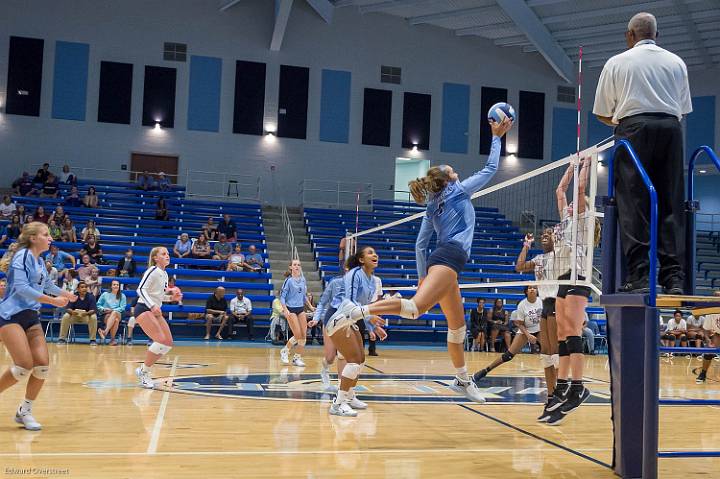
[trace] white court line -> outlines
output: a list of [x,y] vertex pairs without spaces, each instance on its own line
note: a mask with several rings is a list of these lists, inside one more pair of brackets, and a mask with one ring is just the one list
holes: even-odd
[[[163,394],[162,400],[154,426],[146,454],[153,455],[157,453],[157,447],[166,409],[169,399],[170,392],[166,390]],[[170,375],[171,381],[175,374],[177,366],[179,360],[179,356],[176,356],[172,364]]]

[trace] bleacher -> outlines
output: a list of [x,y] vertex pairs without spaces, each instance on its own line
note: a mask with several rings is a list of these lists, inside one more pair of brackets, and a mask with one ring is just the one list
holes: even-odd
[[[470,259],[460,279],[460,283],[501,282],[534,279],[533,274],[517,274],[513,266],[521,248],[523,235],[495,208],[476,208],[476,220],[475,235]],[[380,263],[376,273],[382,279],[385,292],[401,287],[417,285],[417,275],[415,259],[415,241],[420,225],[420,219],[363,236],[358,243],[374,247],[380,256]],[[308,234],[323,280],[327,281],[339,273],[338,256],[339,239],[356,228],[356,211],[305,208],[304,216]],[[390,316],[388,329],[392,331],[413,333],[414,338],[423,338],[418,333],[425,333],[426,341],[442,340],[442,336],[447,330],[446,320],[437,306],[417,320],[409,320]],[[357,219],[357,229],[361,231],[388,223],[424,210],[417,205],[404,202],[375,200],[371,212],[359,212]],[[505,300],[507,312],[515,310],[518,302],[523,299],[522,286],[510,286],[500,288],[469,290],[461,290],[466,314],[477,307],[477,298],[484,298],[488,304],[498,298]],[[587,308],[588,315],[602,315],[604,310],[596,305]],[[527,258],[541,253],[540,249],[532,249]],[[400,291],[403,296],[412,297],[413,291]]]
[[[183,305],[166,305],[163,309],[167,314],[174,335],[198,338],[204,336],[204,329],[190,326],[204,325],[204,319],[189,319],[193,313],[203,313],[206,300],[218,285],[226,288],[228,301],[235,297],[235,290],[241,287],[252,302],[256,328],[268,327],[273,298],[261,211],[260,205],[191,200],[185,197],[184,187],[174,186],[168,191],[139,191],[133,183],[109,181],[79,180],[78,185],[82,197],[90,186],[94,186],[99,199],[98,208],[64,207],[64,197],[70,190],[70,185],[61,185],[59,198],[13,197],[17,205],[24,205],[29,215],[38,206],[43,205],[49,215],[60,204],[73,220],[78,236],[88,220],[94,220],[99,231],[104,264],[98,265],[104,290],[114,278],[120,282],[129,304],[136,295],[135,288],[147,266],[147,256],[153,246],[166,246],[170,252],[181,233],[185,232],[196,239],[209,216],[218,224],[222,221],[222,215],[228,213],[236,224],[238,242],[242,244],[244,254],[250,244],[254,244],[265,259],[265,273],[223,271],[226,262],[208,259],[172,258],[167,271],[183,292]],[[128,248],[132,248],[138,267],[134,278],[115,278],[103,276],[109,269],[114,269]],[[164,199],[170,215],[170,221],[154,220],[155,207],[159,197]],[[78,259],[82,243],[54,242],[58,247]],[[48,308],[42,310],[42,318],[49,321],[53,312]]]
[[696,258],[697,264],[697,273],[696,286],[699,294],[709,294],[709,292],[720,287],[720,232],[714,231],[698,231],[697,236]]

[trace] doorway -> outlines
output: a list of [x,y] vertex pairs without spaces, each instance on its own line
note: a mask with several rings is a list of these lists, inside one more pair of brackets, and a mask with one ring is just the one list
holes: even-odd
[[395,163],[395,177],[394,186],[395,190],[394,197],[395,201],[401,201],[412,202],[413,200],[409,192],[408,185],[409,181],[416,179],[425,175],[430,166],[430,161],[426,159],[421,159],[397,157]]
[[153,154],[149,153],[137,153],[133,152],[131,155],[130,175],[131,181],[135,182],[139,174],[145,171],[155,174],[163,172],[173,184],[177,184],[178,176],[178,170],[179,156]]

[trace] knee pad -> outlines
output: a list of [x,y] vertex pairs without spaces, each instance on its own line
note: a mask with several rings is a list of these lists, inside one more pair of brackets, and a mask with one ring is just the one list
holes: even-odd
[[569,356],[570,352],[569,354],[568,346],[566,342],[567,341],[560,341],[558,345],[558,356],[560,357]]
[[344,367],[341,375],[346,378],[353,380],[357,379],[361,371],[363,365],[356,363],[349,363]]
[[559,354],[554,354],[550,357],[552,357],[552,361],[555,368],[558,368],[559,366]]
[[407,319],[417,319],[420,315],[417,306],[413,300],[401,299],[401,306],[400,317]]
[[466,326],[462,326],[461,328],[453,330],[454,329],[448,329],[447,336],[447,342],[457,344],[463,344],[465,340],[467,334],[467,330]]
[[583,342],[581,336],[568,336],[566,341],[568,353],[571,354],[583,354]]
[[127,323],[127,326],[131,328],[135,326],[136,322],[136,318],[133,316],[134,317],[130,317]]
[[167,346],[157,342],[153,342],[148,349],[149,349],[150,352],[163,356],[167,354],[172,348],[171,346]]
[[345,359],[341,352],[339,351],[337,351],[336,356],[337,359],[340,360],[345,360]]
[[681,335],[680,337],[680,341],[683,342],[687,340],[687,336],[685,335]]
[[712,360],[715,358],[715,354],[706,353],[704,354],[703,355],[703,359],[706,360]]
[[546,369],[554,366],[552,355],[542,354],[541,352],[540,357],[540,359],[543,369]]
[[48,378],[49,374],[49,366],[35,366],[32,371],[32,376],[36,377],[38,379],[45,380]]
[[509,351],[505,351],[502,355],[501,358],[502,362],[507,362],[512,360],[514,356],[514,354],[513,353]]
[[301,340],[297,340],[297,345],[301,346],[305,346],[307,340],[305,339],[299,339]]
[[26,377],[31,373],[31,369],[26,369],[13,364],[10,368],[11,375],[18,381],[19,381]]

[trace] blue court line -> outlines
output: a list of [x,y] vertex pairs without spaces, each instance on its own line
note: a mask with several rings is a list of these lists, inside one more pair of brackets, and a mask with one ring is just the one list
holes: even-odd
[[565,446],[518,427],[504,421],[495,417],[462,404],[458,404],[458,406],[482,416],[493,421],[523,434],[570,453],[604,467],[612,470],[612,466],[592,457]]
[[365,364],[365,367],[374,371],[381,374],[385,374],[384,372],[367,364]]

